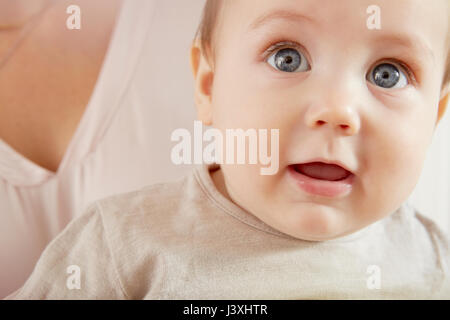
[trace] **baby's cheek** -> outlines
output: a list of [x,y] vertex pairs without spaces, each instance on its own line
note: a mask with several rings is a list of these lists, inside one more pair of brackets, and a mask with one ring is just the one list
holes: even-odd
[[259,165],[241,164],[224,164],[222,166],[225,177],[227,181],[228,187],[232,189],[234,196],[240,199],[244,202],[249,201],[245,199],[250,199],[254,198],[261,199],[261,196],[264,194],[267,187],[268,180],[263,178],[266,177],[260,175]]
[[370,152],[367,153],[372,156],[368,160],[368,169],[367,173],[368,177],[365,186],[368,190],[372,190],[371,197],[375,202],[380,200],[380,206],[384,206],[386,211],[392,211],[399,207],[409,196],[413,190],[420,176],[425,154],[424,147],[424,140],[420,137],[416,137],[407,127],[403,127],[398,126],[396,130],[382,136],[372,142]]

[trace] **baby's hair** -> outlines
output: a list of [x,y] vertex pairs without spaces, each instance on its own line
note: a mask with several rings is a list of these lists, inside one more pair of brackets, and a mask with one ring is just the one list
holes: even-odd
[[447,57],[445,71],[442,84],[442,88],[450,84],[450,0],[448,0],[447,3],[448,9],[447,7],[448,17],[448,29],[446,37],[447,37],[446,42],[447,53]]
[[[201,49],[212,69],[214,69],[215,59],[215,34],[219,21],[220,12],[223,8],[223,0],[207,0],[203,10],[202,19],[196,34],[196,38],[200,43]],[[450,5],[448,6],[449,18],[449,28],[446,41],[447,47],[447,56],[446,65],[441,88],[443,88],[450,84]]]
[[217,29],[219,15],[222,10],[223,2],[222,0],[206,0],[201,21],[195,37],[200,43],[201,49],[206,59],[211,67],[214,68],[215,60],[215,47],[214,43],[215,39],[215,33]]

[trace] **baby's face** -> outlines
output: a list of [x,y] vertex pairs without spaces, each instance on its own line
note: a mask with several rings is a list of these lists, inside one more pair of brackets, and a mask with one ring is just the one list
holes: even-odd
[[[224,21],[217,34],[216,63],[212,88],[211,113],[212,126],[221,130],[233,128],[252,129],[279,129],[279,169],[276,175],[260,175],[260,165],[225,164],[221,166],[227,190],[233,201],[276,229],[304,240],[324,240],[336,238],[356,231],[392,213],[406,200],[417,183],[436,123],[446,56],[448,1],[334,0],[231,0],[227,0],[223,11]],[[299,165],[324,160],[338,162],[352,173],[348,179],[337,170],[333,179],[345,179],[337,182],[309,179],[306,175],[318,177],[314,165]],[[369,29],[366,24],[371,15],[366,9],[375,3],[380,9],[381,29]],[[324,169],[334,170],[331,166]]]

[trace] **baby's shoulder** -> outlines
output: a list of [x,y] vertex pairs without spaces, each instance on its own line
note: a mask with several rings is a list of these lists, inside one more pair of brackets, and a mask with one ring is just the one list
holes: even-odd
[[392,232],[396,231],[400,237],[405,237],[409,236],[410,246],[418,245],[423,248],[427,248],[432,252],[433,252],[443,261],[447,261],[450,257],[450,239],[448,234],[434,221],[419,211],[419,210],[409,203],[404,203],[400,209],[391,217],[391,224],[397,225],[398,231],[395,227],[390,231]]
[[137,213],[144,214],[156,214],[162,210],[166,212],[170,203],[181,199],[183,193],[185,192],[184,187],[187,179],[177,180],[177,181],[153,184],[140,189],[114,195],[98,200],[97,204],[100,209],[102,214],[105,218],[120,219],[135,215]]
[[[429,237],[430,245],[435,253],[436,260],[439,265],[445,276],[446,289],[444,290],[450,290],[450,238],[448,234],[442,229],[432,220],[422,214],[416,210],[415,217],[423,227],[426,231]],[[450,292],[447,291],[447,297]]]
[[[431,219],[427,217],[411,206],[410,207],[412,214],[415,228],[412,230],[418,235],[417,242],[422,242],[430,248],[431,256],[427,256],[424,250],[418,251],[421,257],[435,264],[436,268],[441,272],[442,276],[439,282],[439,289],[436,289],[434,299],[448,299],[450,295],[450,236]],[[422,233],[422,237],[418,236]]]
[[106,227],[117,227],[124,226],[131,227],[135,225],[137,227],[142,226],[143,221],[154,226],[161,218],[167,219],[170,214],[176,212],[181,202],[185,201],[185,194],[188,188],[189,178],[185,177],[176,181],[155,184],[144,187],[140,189],[107,197],[97,201],[97,206]]
[[165,244],[161,239],[174,238],[185,234],[184,229],[189,229],[188,226],[201,202],[201,192],[193,173],[186,175],[175,181],[150,185],[134,191],[115,195],[96,201],[97,210],[112,246],[117,244],[121,247],[145,243],[149,244]]
[[448,251],[449,247],[449,242],[450,242],[448,234],[433,220],[422,213],[416,208],[412,205],[408,203],[404,204],[404,209],[407,214],[406,216],[410,219],[411,228],[415,231],[421,231],[430,237],[430,240],[442,244]]

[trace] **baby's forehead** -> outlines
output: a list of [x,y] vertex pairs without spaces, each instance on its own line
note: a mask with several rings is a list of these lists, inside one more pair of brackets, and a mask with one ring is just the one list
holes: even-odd
[[[256,7],[253,1],[245,0],[225,0],[222,10],[224,9],[222,25],[226,32],[234,30],[236,35],[256,34],[256,31],[268,33],[272,32],[282,25],[289,26],[300,34],[306,31],[306,27],[313,27],[317,34],[335,33],[338,37],[351,35],[357,41],[371,37],[378,42],[380,39],[379,35],[389,36],[390,40],[401,39],[413,43],[420,39],[421,46],[428,51],[441,51],[448,39],[450,0],[425,1],[419,0],[396,1],[388,0],[378,0],[376,6],[372,0],[343,0],[339,1],[331,0],[259,0]],[[378,28],[370,28],[369,24],[371,19],[379,22]]]
[[266,16],[273,15],[281,11],[301,14],[302,15],[316,18],[318,24],[327,25],[344,19],[359,20],[366,21],[369,13],[374,12],[374,8],[378,8],[380,15],[387,24],[386,27],[394,27],[395,25],[406,24],[411,27],[422,22],[430,22],[435,27],[439,26],[443,24],[447,25],[450,14],[450,0],[438,0],[434,1],[412,0],[401,1],[383,0],[371,1],[373,0],[343,0],[339,1],[331,0],[258,0],[258,4],[256,7],[253,1],[245,0],[222,0],[223,3],[222,10],[227,12],[226,17],[233,20],[243,20],[253,25],[255,20],[261,20],[262,16]]

